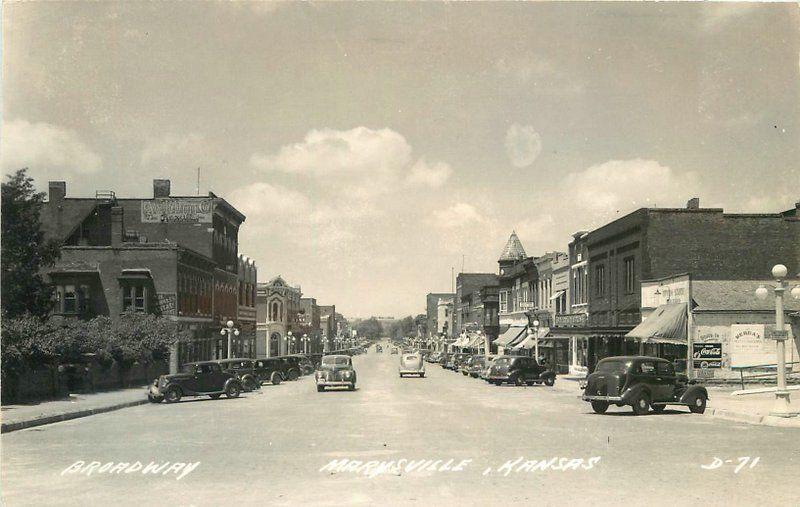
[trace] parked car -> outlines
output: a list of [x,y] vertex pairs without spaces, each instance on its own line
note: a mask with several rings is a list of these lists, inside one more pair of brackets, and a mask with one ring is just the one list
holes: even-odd
[[260,359],[254,360],[254,372],[260,383],[270,382],[274,385],[278,385],[285,379],[288,372],[288,365],[275,356],[271,358]]
[[314,363],[304,354],[295,354],[287,357],[296,358],[298,368],[300,369],[302,375],[308,375],[314,373],[315,369]]
[[218,360],[217,362],[225,372],[235,375],[240,381],[245,391],[252,391],[261,387],[261,383],[256,375],[253,360],[240,358]]
[[489,356],[491,357],[486,357],[484,363],[484,367],[480,374],[480,378],[488,382],[492,366],[494,362],[499,356]]
[[377,346],[376,344],[376,352],[378,353],[382,353],[383,351],[383,350],[382,346],[378,344]]
[[538,383],[543,383],[548,386],[554,385],[556,373],[541,365],[534,358],[519,356],[499,356],[493,363],[488,376],[488,381],[496,385],[507,383],[518,385],[532,385]]
[[442,352],[440,356],[438,361],[439,365],[446,369],[450,358],[451,354],[444,352]]
[[459,371],[461,363],[465,361],[471,355],[466,353],[456,353],[451,355],[446,366],[446,368],[456,372]]
[[593,373],[588,376],[582,399],[590,403],[596,413],[605,413],[611,403],[617,406],[631,406],[636,415],[646,414],[651,408],[655,412],[662,412],[667,405],[681,405],[689,407],[690,412],[701,414],[705,411],[708,395],[706,388],[692,383],[684,374],[676,374],[674,366],[671,362],[664,359],[644,356],[617,356],[603,359],[598,363]]
[[400,356],[400,364],[398,369],[400,377],[402,378],[407,375],[416,375],[420,377],[425,377],[425,370],[422,355],[418,353],[407,353]]
[[292,381],[296,380],[301,376],[303,372],[300,363],[300,358],[296,356],[280,356],[276,358],[284,363],[284,376],[283,380],[288,380]]
[[315,373],[315,379],[318,392],[324,391],[327,387],[347,387],[349,391],[355,390],[357,378],[357,374],[353,367],[351,358],[346,355],[327,355],[322,358],[320,366]]
[[461,373],[465,376],[467,376],[472,363],[472,362],[476,356],[468,356],[467,358],[460,362],[460,364],[458,370]]
[[474,378],[479,378],[483,372],[486,366],[486,356],[480,355],[474,355],[471,359],[468,365],[465,369],[466,371],[465,375],[468,375]]
[[392,347],[391,352],[391,354],[398,354],[398,350],[397,347]]
[[236,375],[223,371],[219,363],[211,361],[189,363],[183,366],[181,373],[166,375],[162,375],[153,382],[149,389],[148,398],[151,402],[156,403],[163,401],[170,403],[178,402],[184,396],[209,396],[215,400],[224,394],[229,398],[235,398],[239,396],[243,389],[242,383]]

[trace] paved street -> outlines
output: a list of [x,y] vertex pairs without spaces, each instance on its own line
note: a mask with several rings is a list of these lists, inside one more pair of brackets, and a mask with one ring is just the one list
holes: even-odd
[[[147,405],[2,435],[2,505],[10,505],[264,505],[504,505],[520,502],[568,505],[572,503],[618,504],[624,495],[627,504],[673,504],[740,505],[762,502],[768,489],[771,505],[796,505],[800,496],[795,473],[800,462],[800,430],[746,425],[676,411],[636,418],[625,408],[598,417],[579,398],[576,384],[562,379],[554,387],[498,387],[429,365],[426,379],[397,378],[397,355],[371,353],[353,358],[359,377],[358,391],[317,393],[310,376],[232,400],[188,399],[176,405]],[[61,473],[77,460],[103,463],[200,462],[199,466],[178,481],[176,474],[106,473]],[[343,459],[363,461],[444,460],[427,464],[424,471],[386,471],[373,477],[353,471],[320,471],[328,462]],[[521,457],[525,460],[583,459],[577,470],[501,471],[502,464]],[[734,473],[739,457],[761,458],[752,469],[747,466]],[[701,469],[716,458],[733,461],[712,470]],[[430,469],[454,468],[462,460],[472,460],[459,471]],[[588,466],[590,457],[601,457]]]

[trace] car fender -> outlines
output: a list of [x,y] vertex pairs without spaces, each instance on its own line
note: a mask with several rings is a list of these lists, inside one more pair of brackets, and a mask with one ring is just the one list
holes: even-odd
[[696,385],[690,385],[682,395],[679,401],[682,403],[687,403],[693,399],[696,395],[701,395],[708,399],[708,393],[706,388],[702,386]]
[[625,390],[621,395],[623,403],[628,404],[632,403],[634,399],[643,393],[652,399],[652,395],[649,387],[645,384],[637,384]]
[[544,380],[551,377],[555,380],[556,374],[552,371],[548,370],[543,372],[539,375],[539,379]]

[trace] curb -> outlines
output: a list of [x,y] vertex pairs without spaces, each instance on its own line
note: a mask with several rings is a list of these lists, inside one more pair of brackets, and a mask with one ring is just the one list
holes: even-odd
[[722,409],[708,408],[704,415],[711,417],[750,424],[780,427],[785,427],[800,428],[800,420],[766,415],[751,414],[738,412]]
[[28,420],[10,423],[2,423],[0,433],[7,433],[24,429],[75,419],[131,407],[145,404],[149,401],[145,398],[128,402],[102,407],[52,415]]

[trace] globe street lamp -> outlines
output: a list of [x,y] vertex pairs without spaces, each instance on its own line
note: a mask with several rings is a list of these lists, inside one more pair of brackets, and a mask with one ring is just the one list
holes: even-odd
[[287,336],[287,353],[292,355],[293,351],[293,343],[295,338],[293,335],[292,331],[288,331]]
[[[773,289],[775,294],[775,314],[776,324],[773,336],[777,344],[777,383],[775,403],[771,415],[782,417],[791,417],[796,416],[797,412],[792,412],[790,404],[790,394],[786,387],[785,342],[788,334],[785,330],[784,317],[784,307],[783,294],[786,289],[784,281],[788,271],[785,265],[777,264],[772,269],[772,275],[776,281]],[[770,293],[764,285],[760,285],[755,292],[756,297],[765,301]],[[800,299],[800,285],[793,287],[790,293],[795,299]]]
[[534,337],[535,351],[535,357],[537,364],[539,361],[539,330],[540,322],[537,320],[533,320],[532,324],[534,328],[535,338]]
[[303,334],[303,335],[300,339],[303,344],[303,349],[305,354],[308,354],[308,344],[310,340],[310,339],[307,334]]
[[225,327],[220,330],[220,334],[224,336],[227,334],[227,358],[229,359],[233,358],[233,336],[239,336],[240,332],[239,330],[234,328],[234,323],[232,320],[228,320]]

